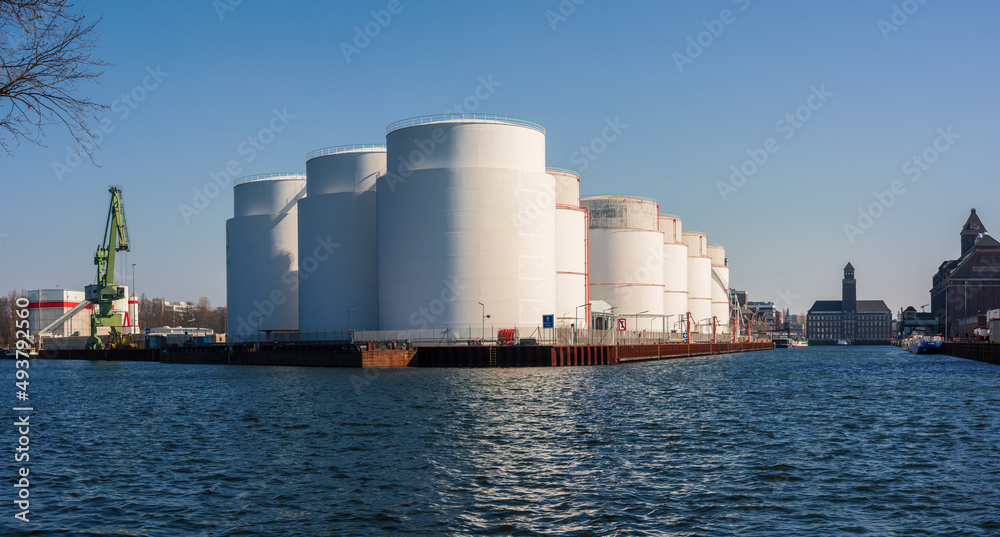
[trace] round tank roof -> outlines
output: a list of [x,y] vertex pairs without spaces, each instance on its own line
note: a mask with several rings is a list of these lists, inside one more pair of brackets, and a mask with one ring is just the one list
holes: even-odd
[[315,158],[332,155],[345,153],[368,152],[386,152],[386,144],[353,144],[351,145],[343,145],[319,149],[309,152],[306,156],[307,161]]
[[288,172],[284,173],[277,173],[253,175],[241,177],[234,181],[234,187],[253,182],[268,181],[295,180],[305,180],[307,176],[303,173]]
[[397,121],[387,126],[386,134],[405,128],[429,124],[448,123],[476,123],[495,124],[519,126],[533,129],[545,134],[545,130],[543,126],[527,119],[514,116],[490,114],[443,114],[439,115],[418,116]]
[[579,178],[580,176],[579,172],[571,169],[557,167],[551,166],[546,166],[546,173],[556,173],[575,177]]
[[596,200],[609,200],[632,201],[647,202],[657,204],[656,199],[648,197],[636,196],[628,195],[630,196],[616,195],[595,195],[586,197],[581,201]]

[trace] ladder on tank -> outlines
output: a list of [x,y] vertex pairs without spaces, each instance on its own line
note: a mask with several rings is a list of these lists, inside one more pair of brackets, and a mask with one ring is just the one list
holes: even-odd
[[497,366],[497,353],[496,346],[494,345],[489,347],[489,366]]

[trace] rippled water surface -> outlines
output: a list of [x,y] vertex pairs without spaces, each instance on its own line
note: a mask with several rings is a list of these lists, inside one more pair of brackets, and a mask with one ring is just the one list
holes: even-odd
[[[1000,367],[943,356],[914,356],[890,347],[810,347],[619,366],[531,369],[360,370],[52,361],[32,363],[31,523],[13,520],[13,487],[7,486],[3,527],[25,530],[26,535],[146,535],[150,536],[361,535],[999,535],[1000,527]],[[3,446],[17,444],[10,426],[3,428]],[[5,375],[13,395],[13,363],[7,360]]]

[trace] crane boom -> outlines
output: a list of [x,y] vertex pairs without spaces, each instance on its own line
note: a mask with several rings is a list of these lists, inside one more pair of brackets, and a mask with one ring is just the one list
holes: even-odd
[[109,191],[112,195],[102,244],[98,246],[93,260],[97,268],[97,284],[85,286],[86,300],[96,305],[91,318],[91,334],[86,347],[92,349],[100,348],[102,344],[97,335],[97,327],[106,326],[111,328],[112,345],[120,340],[123,321],[121,314],[113,311],[113,301],[125,298],[125,289],[115,283],[114,276],[116,252],[130,250],[121,186],[110,186]]

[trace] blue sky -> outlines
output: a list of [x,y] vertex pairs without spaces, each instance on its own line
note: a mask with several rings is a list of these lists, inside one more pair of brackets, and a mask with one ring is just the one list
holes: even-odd
[[[304,170],[306,152],[333,145],[384,142],[385,125],[401,118],[442,112],[464,102],[478,112],[523,116],[546,126],[548,165],[582,169],[583,194],[625,194],[657,198],[662,212],[682,215],[685,228],[706,232],[710,242],[726,245],[734,288],[747,289],[752,300],[774,300],[794,311],[806,311],[814,299],[839,299],[841,270],[849,260],[857,269],[860,298],[884,298],[892,309],[928,303],[931,278],[941,261],[958,256],[958,231],[974,206],[988,229],[1000,226],[994,153],[1000,142],[1000,108],[997,104],[1000,3],[984,1],[946,2],[941,0],[809,2],[742,0],[664,2],[482,1],[243,2],[206,0],[170,2],[96,2],[79,4],[90,17],[102,16],[98,57],[113,63],[99,83],[78,90],[117,108],[103,115],[108,130],[95,157],[99,166],[66,158],[71,139],[51,128],[42,148],[24,144],[0,160],[5,209],[0,216],[0,288],[62,287],[80,289],[94,280],[93,251],[101,239],[111,183],[123,185],[139,292],[176,301],[208,296],[217,305],[225,304],[225,220],[232,216],[232,188],[224,188],[192,213],[197,192],[215,195],[212,179],[234,161],[241,175]],[[578,151],[598,138],[609,121],[627,126],[591,160]],[[281,128],[253,150],[249,139],[270,126]],[[731,166],[755,171],[734,187]],[[367,25],[377,36],[355,43],[356,29]],[[926,152],[933,164],[906,163]],[[345,56],[343,43],[356,47]]]

